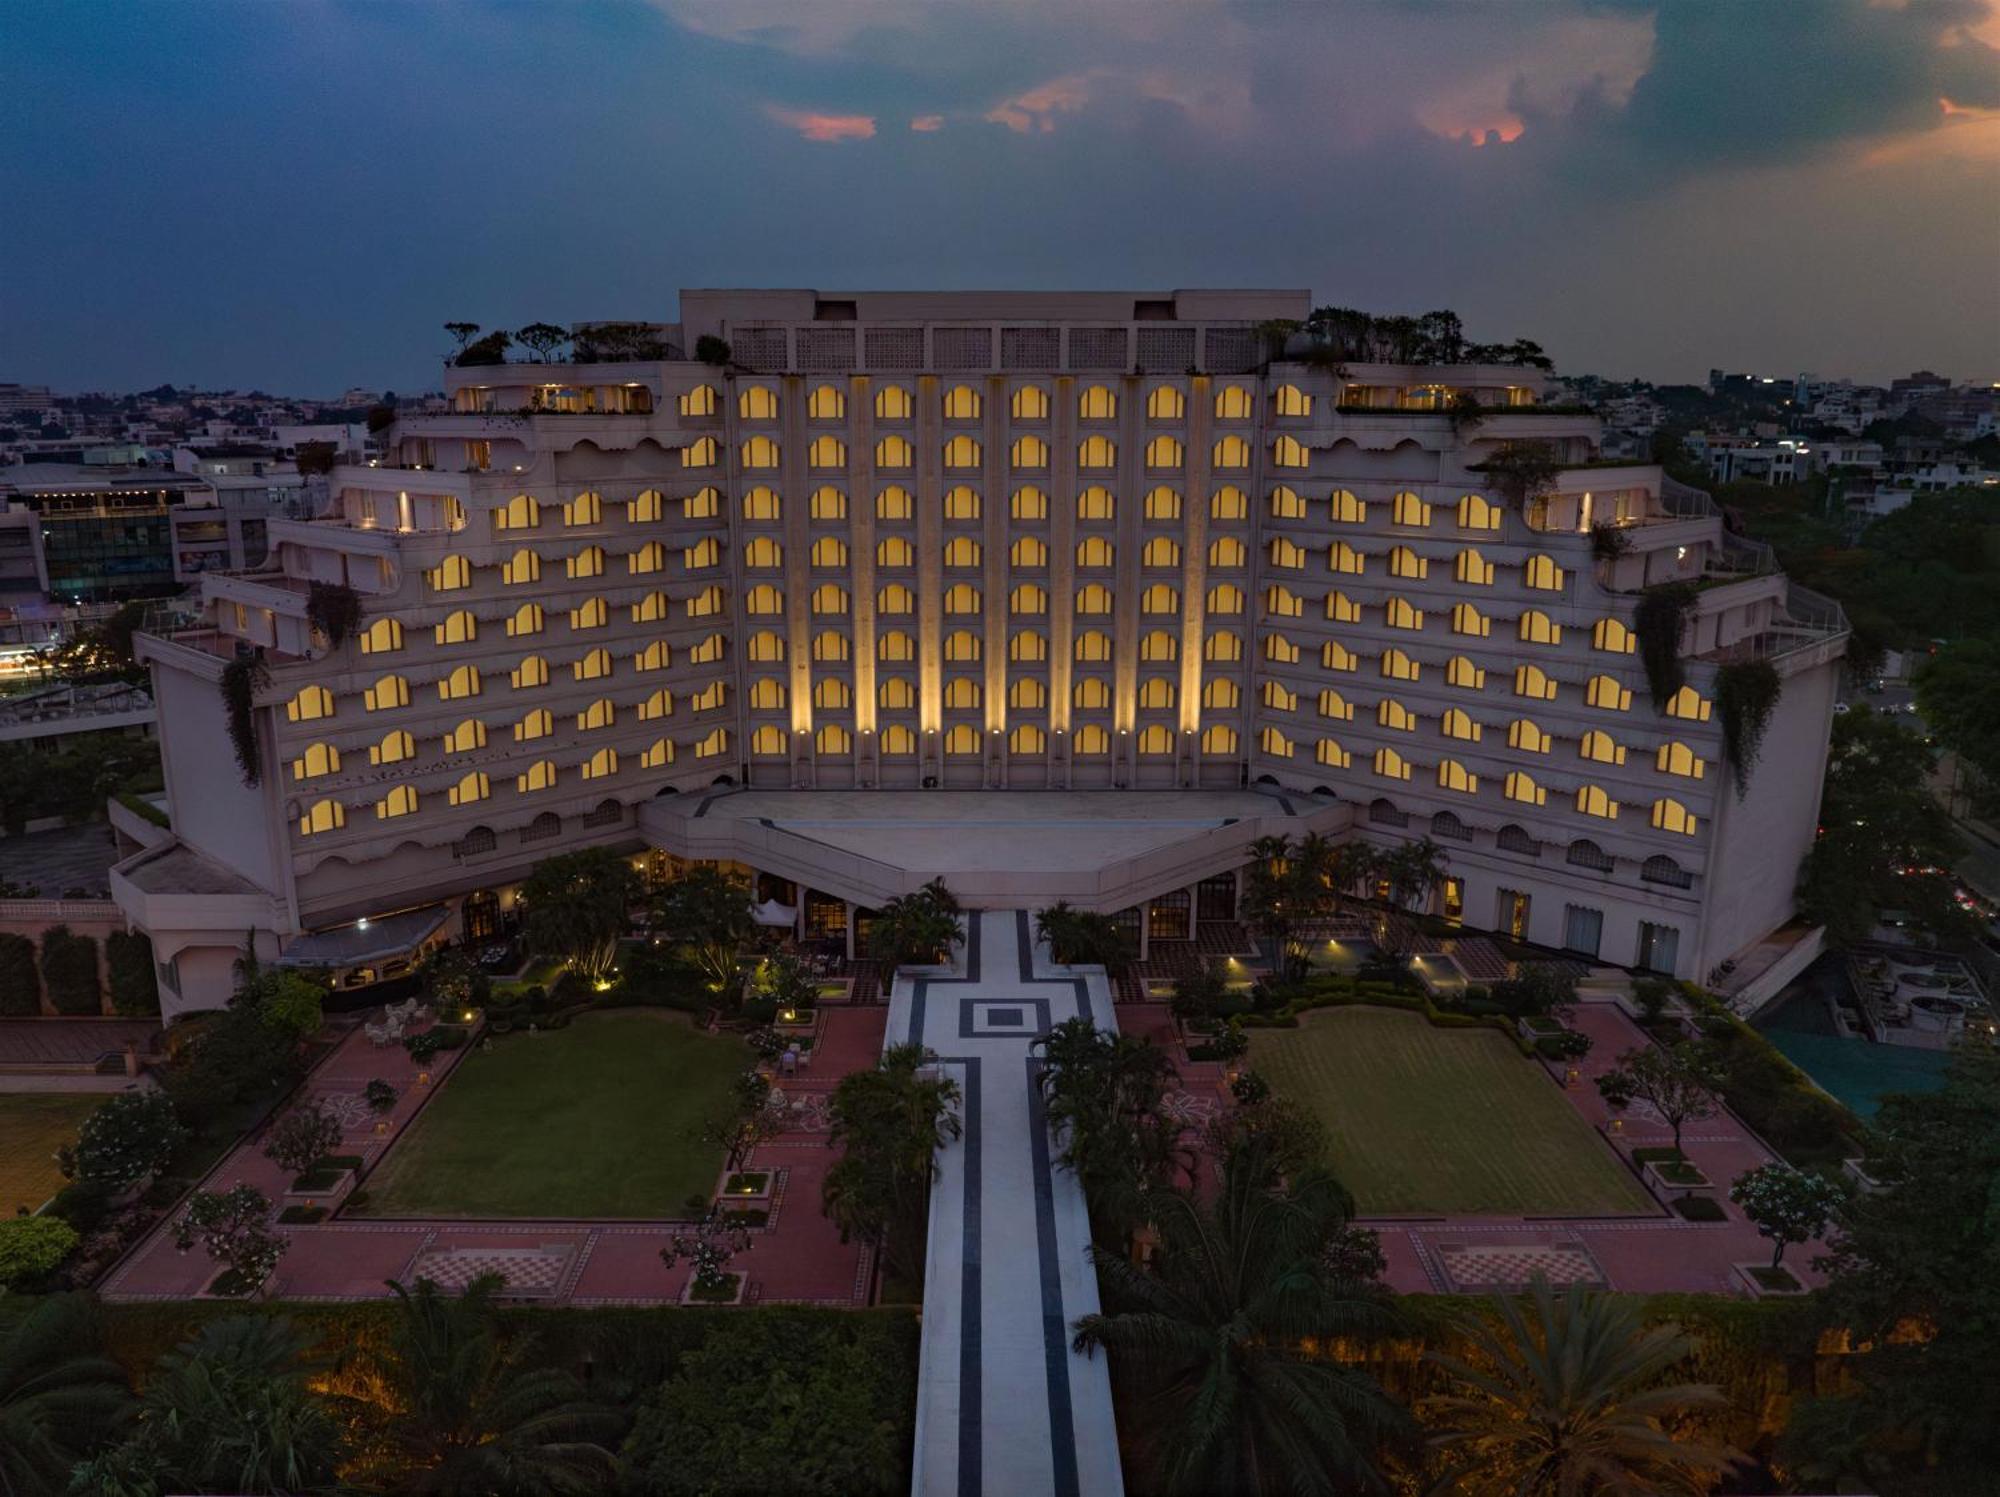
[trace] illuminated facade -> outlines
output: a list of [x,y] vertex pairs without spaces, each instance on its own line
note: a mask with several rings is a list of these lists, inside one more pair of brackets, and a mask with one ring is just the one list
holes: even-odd
[[[1711,503],[1646,466],[1600,464],[1590,414],[1536,409],[1543,380],[1533,369],[1271,363],[1259,324],[1306,314],[1305,292],[822,295],[804,292],[684,292],[670,360],[643,363],[485,366],[446,371],[455,413],[404,420],[391,435],[395,466],[337,469],[326,518],[272,524],[269,570],[204,578],[212,628],[145,645],[159,688],[176,840],[133,859],[121,895],[133,917],[208,973],[207,932],[244,929],[183,908],[149,859],[196,858],[264,914],[274,950],[304,932],[441,899],[450,934],[468,894],[502,899],[538,858],[590,843],[685,854],[683,818],[650,810],[662,794],[728,785],[797,790],[1280,791],[1336,807],[1314,823],[1380,843],[1431,835],[1450,858],[1447,914],[1610,961],[1698,976],[1788,917],[1794,868],[1812,833],[1844,622],[1834,606],[1787,583],[1762,550],[1727,535]],[[1770,657],[1786,683],[1757,774],[1740,798],[1723,763],[1711,683],[1724,659]],[[1638,593],[1675,578],[1702,584],[1684,640],[1687,689],[1655,711],[1631,631]],[[238,785],[214,682],[241,643],[261,648],[269,677],[256,695],[263,784]],[[1569,465],[1525,502],[1489,480],[1481,465],[1526,441]],[[362,603],[357,636],[331,648],[306,617],[313,582],[351,587]],[[727,365],[681,357],[705,335],[730,343]],[[1185,884],[1229,873],[1241,851],[1212,868],[1172,867]],[[884,890],[860,880],[824,891],[863,904]]]

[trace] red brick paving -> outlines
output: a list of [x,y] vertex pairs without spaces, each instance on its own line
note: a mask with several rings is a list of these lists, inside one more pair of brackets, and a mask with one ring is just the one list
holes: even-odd
[[[404,1277],[420,1251],[456,1248],[561,1246],[572,1255],[559,1298],[575,1303],[666,1304],[677,1300],[691,1270],[684,1264],[668,1270],[658,1258],[676,1228],[673,1223],[395,1222],[337,1218],[324,1223],[279,1227],[291,1243],[269,1286],[271,1297],[291,1299],[368,1299],[388,1296],[387,1279]],[[757,1148],[750,1164],[786,1172],[770,1229],[753,1233],[751,1247],[736,1260],[758,1302],[795,1301],[840,1305],[867,1304],[871,1277],[869,1257],[859,1243],[844,1244],[819,1210],[821,1181],[836,1156],[823,1132],[791,1132]],[[388,1079],[400,1092],[387,1137],[375,1135],[372,1113],[344,1137],[341,1152],[361,1153],[372,1163],[416,1113],[428,1093],[444,1083],[458,1052],[447,1052],[419,1068],[399,1046],[376,1049],[357,1028],[312,1072],[304,1091],[313,1096],[359,1094],[369,1079]],[[823,1009],[814,1055],[806,1071],[779,1084],[790,1095],[829,1092],[847,1071],[874,1065],[887,1023],[887,1008],[831,1006]],[[101,1291],[108,1300],[180,1299],[197,1295],[216,1269],[200,1251],[180,1254],[164,1223],[116,1269]],[[262,1155],[259,1137],[229,1154],[203,1185],[212,1189],[250,1182],[278,1201],[288,1178]],[[421,1068],[432,1073],[428,1089],[413,1084]]]

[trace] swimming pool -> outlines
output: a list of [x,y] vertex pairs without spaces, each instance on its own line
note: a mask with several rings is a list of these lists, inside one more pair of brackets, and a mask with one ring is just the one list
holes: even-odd
[[1822,958],[1752,1022],[1779,1051],[1817,1084],[1863,1119],[1873,1117],[1883,1096],[1897,1092],[1923,1092],[1940,1089],[1949,1060],[1949,1053],[1840,1037],[1827,1011],[1826,995],[1846,991],[1844,972],[1827,968],[1829,958]]

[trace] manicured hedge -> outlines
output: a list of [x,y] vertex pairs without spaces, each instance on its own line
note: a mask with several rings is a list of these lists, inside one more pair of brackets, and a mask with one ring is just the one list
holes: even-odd
[[0,1017],[29,1017],[41,1013],[39,980],[34,943],[29,937],[13,933],[0,933]]
[[1245,1015],[1238,1021],[1246,1027],[1297,1027],[1299,1015],[1315,1009],[1346,1006],[1369,1006],[1389,1008],[1420,1014],[1438,1028],[1486,1028],[1502,1034],[1524,1055],[1533,1053],[1509,1018],[1491,1014],[1471,1014],[1439,1009],[1424,993],[1407,991],[1385,982],[1336,977],[1309,979],[1300,995],[1275,1012]]
[[69,1015],[95,1015],[102,1013],[102,993],[98,972],[98,943],[94,938],[73,933],[66,925],[58,924],[44,930],[41,945],[41,972],[50,1002],[58,1013]]
[[1722,1097],[1729,1108],[1787,1160],[1800,1167],[1819,1165],[1835,1166],[1860,1152],[1862,1127],[1852,1112],[1818,1088],[1756,1030],[1727,1012],[1712,1009],[1703,1021],[1704,1035],[1720,1065]]
[[159,1001],[152,943],[144,932],[113,931],[106,939],[105,952],[112,1006],[118,1014],[130,1017],[149,1017],[159,1014]]

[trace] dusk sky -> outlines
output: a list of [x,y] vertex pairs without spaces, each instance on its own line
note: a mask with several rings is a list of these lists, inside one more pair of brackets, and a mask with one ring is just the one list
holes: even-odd
[[347,386],[434,388],[448,318],[506,327],[591,318],[674,319],[681,285],[861,288],[1283,286],[1379,312],[1456,308],[1476,339],[1538,338],[1566,372],[1700,381],[1710,366],[1883,380],[1914,368],[2000,379],[2000,0],[1509,0],[1505,3],[1087,4],[686,4],[74,4],[14,0],[0,8],[0,377],[70,390],[194,382],[330,395]]

